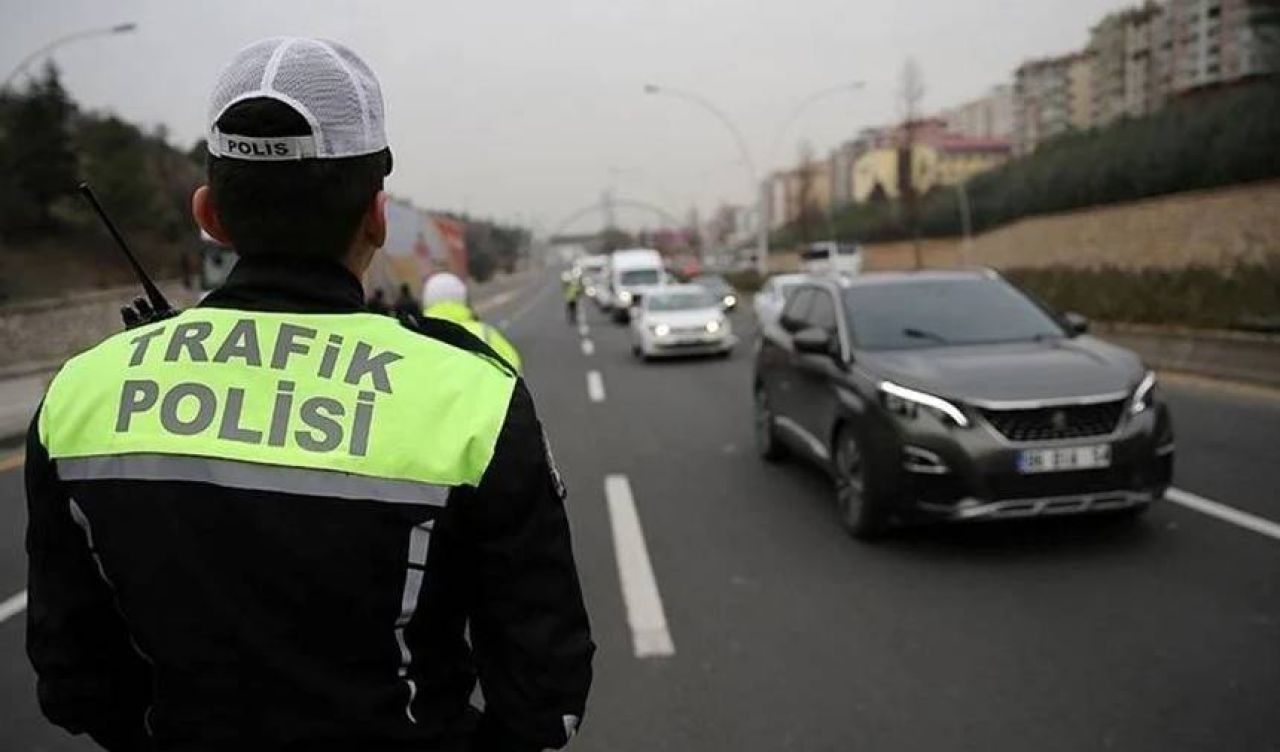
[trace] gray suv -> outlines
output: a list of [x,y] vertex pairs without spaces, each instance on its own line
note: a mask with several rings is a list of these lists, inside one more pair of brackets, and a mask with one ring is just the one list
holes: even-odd
[[831,472],[842,522],[855,537],[873,538],[895,522],[930,520],[965,521],[1103,512],[1134,517],[1162,497],[1171,482],[1174,448],[1172,424],[1151,373],[1133,353],[1087,335],[1087,321],[1071,313],[1059,317],[991,271],[955,271],[811,277],[793,291],[777,322],[764,325],[755,367],[754,388],[757,449],[770,462],[796,452]]

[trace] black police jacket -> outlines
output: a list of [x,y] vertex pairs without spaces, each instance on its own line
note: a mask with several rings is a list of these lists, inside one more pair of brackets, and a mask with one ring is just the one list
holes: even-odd
[[[484,751],[521,751],[563,747],[584,715],[594,649],[573,558],[561,484],[523,381],[516,384],[490,465],[478,486],[454,487],[442,508],[421,509],[342,498],[232,488],[194,480],[61,479],[34,422],[27,444],[29,588],[28,653],[37,672],[40,705],[49,719],[73,733],[87,733],[111,752],[135,750]],[[249,311],[347,314],[364,309],[361,285],[346,269],[300,260],[244,260],[202,306]],[[483,343],[452,323],[431,320],[409,323],[426,336],[496,359]],[[424,567],[406,561],[406,533],[426,522],[432,531]],[[483,696],[483,712],[471,705],[477,679]],[[413,577],[420,577],[413,603],[404,603]],[[408,606],[413,619],[397,625]]]

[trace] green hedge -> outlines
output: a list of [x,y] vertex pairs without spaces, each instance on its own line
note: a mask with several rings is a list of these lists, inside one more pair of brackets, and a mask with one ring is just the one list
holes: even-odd
[[1114,268],[1082,269],[1059,266],[1037,269],[1013,269],[1002,272],[1006,277],[1059,311],[1074,311],[1100,321],[1157,324],[1207,328],[1280,332],[1280,260],[1266,264],[1242,264],[1228,270],[1199,266],[1173,270],[1152,269],[1135,271]]

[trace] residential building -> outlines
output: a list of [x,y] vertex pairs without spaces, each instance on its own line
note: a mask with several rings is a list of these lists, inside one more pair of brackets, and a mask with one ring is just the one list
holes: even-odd
[[1168,10],[1172,48],[1172,92],[1177,93],[1277,72],[1280,22],[1280,0],[1169,0]]
[[1085,116],[1077,112],[1073,113],[1072,78],[1071,71],[1080,61],[1085,53],[1075,53],[1067,55],[1030,61],[1020,66],[1015,72],[1014,95],[1014,147],[1017,154],[1028,154],[1045,141],[1068,132],[1085,120]]
[[[1009,139],[969,137],[934,127],[942,121],[924,121],[916,130],[910,161],[915,191],[922,194],[936,188],[955,185],[966,181],[975,175],[998,166],[1010,158],[1014,147]],[[900,146],[905,141],[897,140],[891,144],[882,141],[859,157],[855,165],[854,193],[856,201],[860,203],[879,197],[892,199],[901,196],[903,181],[899,171],[901,165]],[[902,128],[889,131],[901,139],[904,134]]]
[[1149,0],[1145,4],[1107,15],[1091,29],[1087,51],[1090,56],[1093,101],[1091,117],[1092,125],[1103,126],[1123,117],[1140,117],[1154,111],[1163,105],[1164,96],[1160,72],[1165,67],[1163,60],[1170,52],[1161,46],[1167,35],[1164,29],[1168,22],[1164,8]]
[[929,177],[931,185],[950,186],[965,182],[974,176],[999,166],[1010,158],[1013,150],[1012,143],[1008,138],[974,137],[948,133],[928,146],[935,152],[933,172]]
[[[803,165],[797,173],[798,182],[797,191],[803,191],[803,196],[797,195],[796,200],[804,202],[803,211],[825,215],[830,212],[832,204],[832,159],[812,160],[807,165]],[[798,207],[797,212],[802,210]]]
[[1095,126],[1094,114],[1093,55],[1087,52],[1072,57],[1067,69],[1068,101],[1068,118],[1070,126],[1077,130],[1087,130]]
[[1012,137],[1014,129],[1013,102],[1013,87],[1004,83],[993,88],[987,95],[944,111],[939,115],[946,123],[947,130],[953,133],[973,138],[988,138],[1007,139]]

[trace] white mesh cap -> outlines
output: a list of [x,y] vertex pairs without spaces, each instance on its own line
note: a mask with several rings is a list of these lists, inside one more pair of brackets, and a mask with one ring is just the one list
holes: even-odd
[[[241,50],[220,75],[210,102],[208,150],[214,156],[260,161],[281,161],[308,158],[340,158],[374,154],[388,147],[381,87],[371,69],[354,53],[335,42],[306,38],[278,37],[261,40]],[[293,108],[311,124],[312,135],[296,137],[255,137],[220,132],[216,122],[234,104],[252,98],[274,99]]]

